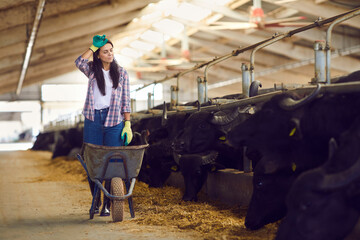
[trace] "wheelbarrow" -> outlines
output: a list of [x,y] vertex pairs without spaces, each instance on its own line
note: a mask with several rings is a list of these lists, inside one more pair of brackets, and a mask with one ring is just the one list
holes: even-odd
[[[121,146],[117,147],[97,145],[88,143],[83,143],[82,154],[77,154],[77,158],[81,163],[91,181],[95,183],[91,207],[89,211],[90,219],[93,219],[95,211],[95,207],[98,203],[100,194],[100,190],[103,191],[104,195],[109,198],[111,202],[110,209],[111,215],[114,222],[122,221],[124,216],[124,200],[128,199],[129,206],[131,217],[135,217],[132,201],[132,194],[135,183],[141,167],[145,149],[149,144],[134,146]],[[110,194],[102,184],[103,180],[111,180]],[[124,192],[124,186],[123,181],[125,182],[126,194]]]

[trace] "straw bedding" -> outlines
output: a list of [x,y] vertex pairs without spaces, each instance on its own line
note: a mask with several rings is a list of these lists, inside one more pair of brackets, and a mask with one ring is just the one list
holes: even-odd
[[[273,239],[279,223],[270,224],[259,230],[255,231],[246,230],[244,224],[246,213],[246,208],[235,206],[229,206],[216,202],[211,201],[204,195],[199,194],[199,202],[185,202],[181,200],[183,190],[168,186],[161,188],[149,188],[147,184],[137,181],[134,189],[133,200],[136,217],[132,221],[138,224],[145,225],[149,225],[175,227],[181,230],[193,230],[202,234],[204,239],[240,239],[244,240]],[[43,177],[37,181],[79,181],[87,182],[86,174],[78,160],[61,157],[52,160],[43,167],[44,173]],[[118,224],[124,224],[124,222],[119,222]]]

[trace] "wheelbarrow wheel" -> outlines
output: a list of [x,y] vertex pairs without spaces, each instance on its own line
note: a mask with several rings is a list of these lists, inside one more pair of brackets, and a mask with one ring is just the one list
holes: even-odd
[[[111,212],[112,218],[114,222],[123,221],[124,211],[124,201],[122,200],[112,200],[111,205]],[[124,196],[124,188],[122,179],[118,177],[114,177],[116,178],[112,178],[111,183],[111,194],[115,196]]]

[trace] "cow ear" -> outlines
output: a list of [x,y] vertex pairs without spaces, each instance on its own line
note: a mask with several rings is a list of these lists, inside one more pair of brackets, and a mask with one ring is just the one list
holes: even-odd
[[217,129],[216,131],[216,135],[217,139],[221,141],[225,141],[227,140],[227,136],[226,132],[220,129]]
[[218,139],[221,141],[226,141],[226,136],[224,134],[222,137],[221,135]]
[[175,164],[171,166],[170,169],[172,172],[179,172],[179,170],[180,170],[178,165]]

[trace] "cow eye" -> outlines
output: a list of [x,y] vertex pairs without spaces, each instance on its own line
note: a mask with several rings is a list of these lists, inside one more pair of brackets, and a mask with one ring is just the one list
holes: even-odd
[[306,203],[301,203],[300,205],[300,209],[303,211],[305,211],[312,205],[308,202],[304,202]]
[[261,188],[263,186],[263,182],[262,181],[258,181],[256,184],[257,189],[258,188]]
[[203,123],[199,125],[199,128],[202,129],[206,129],[208,125],[204,123]]

